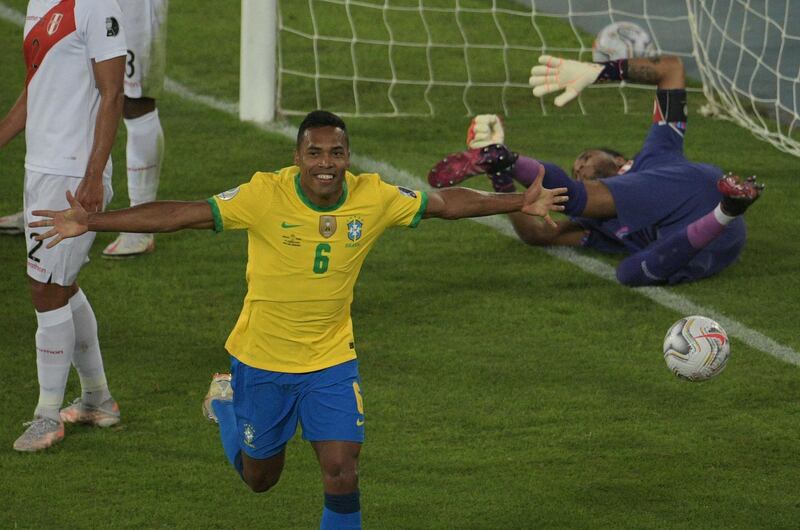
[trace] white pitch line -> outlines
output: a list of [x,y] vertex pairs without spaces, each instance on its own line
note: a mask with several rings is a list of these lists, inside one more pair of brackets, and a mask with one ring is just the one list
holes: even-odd
[[25,15],[14,9],[0,2],[0,19],[5,20],[19,26],[23,26],[25,21]]
[[[667,308],[671,309],[682,315],[706,315],[720,323],[729,335],[756,349],[795,366],[800,366],[800,353],[789,347],[781,344],[759,332],[711,308],[699,305],[682,296],[662,287],[639,287],[632,290]],[[392,182],[417,189],[431,189],[423,180],[402,169],[396,168],[390,164],[357,154],[352,154],[351,159],[355,165],[383,175]],[[560,260],[568,262],[589,273],[612,282],[616,282],[614,269],[605,263],[565,247],[540,248],[548,254]],[[213,97],[199,94],[174,80],[167,78],[165,84],[166,90],[186,100],[238,117],[238,104],[230,102],[226,102]],[[506,236],[516,238],[513,228],[505,217],[493,216],[470,220],[490,227]],[[285,123],[268,123],[255,125],[265,131],[283,136],[293,140],[296,136],[296,129]],[[21,26],[24,22],[24,15],[0,2],[0,18]]]

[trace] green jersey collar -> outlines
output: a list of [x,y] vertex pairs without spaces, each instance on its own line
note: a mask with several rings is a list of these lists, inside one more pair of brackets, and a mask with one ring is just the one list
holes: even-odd
[[329,212],[338,209],[346,200],[348,192],[346,175],[343,182],[342,193],[337,203],[330,206],[325,207],[314,204],[305,194],[302,189],[300,181],[300,173],[298,172],[295,177],[295,185],[296,193],[303,203],[314,211],[323,212]]

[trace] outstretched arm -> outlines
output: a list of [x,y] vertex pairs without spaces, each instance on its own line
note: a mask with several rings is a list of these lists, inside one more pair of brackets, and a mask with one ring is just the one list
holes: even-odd
[[528,245],[537,246],[581,246],[587,231],[583,227],[573,221],[564,219],[556,221],[555,225],[545,223],[540,219],[518,213],[511,213],[509,218],[516,233],[520,239]]
[[656,85],[660,89],[680,89],[685,88],[685,73],[681,58],[674,56],[667,55],[649,58],[640,58],[628,59],[627,73],[626,80],[637,83],[650,84]]
[[450,220],[515,212],[520,212],[530,215],[541,217],[550,224],[556,226],[548,213],[552,211],[563,211],[565,207],[561,204],[568,200],[566,188],[547,189],[542,186],[544,172],[543,167],[533,184],[523,193],[489,193],[466,188],[452,188],[430,193],[424,218],[436,217]]
[[554,101],[555,105],[560,107],[577,97],[585,87],[594,83],[603,83],[626,80],[634,82],[657,85],[659,89],[680,89],[685,87],[685,76],[682,63],[678,57],[670,56],[616,60],[603,63],[589,63],[545,55],[538,58],[540,64],[532,68],[529,83],[533,90],[533,95],[539,97],[564,89],[563,93],[556,97]]
[[157,201],[115,211],[88,213],[71,193],[67,191],[67,199],[71,208],[61,211],[41,210],[33,211],[32,215],[49,218],[31,223],[30,227],[54,227],[47,232],[36,237],[37,241],[55,237],[46,247],[50,248],[67,238],[79,236],[88,231],[101,232],[137,232],[141,233],[170,232],[188,228],[205,229],[214,227],[213,215],[210,204],[205,201]]

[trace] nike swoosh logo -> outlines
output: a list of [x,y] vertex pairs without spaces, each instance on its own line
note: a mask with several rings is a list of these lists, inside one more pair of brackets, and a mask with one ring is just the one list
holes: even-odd
[[303,226],[299,224],[288,224],[286,221],[282,222],[281,227],[285,229],[293,228]]
[[363,426],[365,424],[365,420],[357,420],[356,423],[357,426]]

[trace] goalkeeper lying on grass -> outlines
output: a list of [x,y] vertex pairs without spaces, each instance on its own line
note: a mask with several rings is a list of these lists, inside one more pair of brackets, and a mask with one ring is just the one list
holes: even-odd
[[468,151],[448,156],[431,170],[428,179],[433,187],[452,186],[475,174],[487,173],[496,192],[514,192],[515,181],[527,187],[543,172],[545,187],[567,187],[569,198],[565,211],[571,218],[549,225],[516,212],[509,215],[518,236],[529,245],[559,245],[588,247],[602,252],[631,254],[617,266],[616,274],[620,283],[633,286],[673,284],[701,279],[717,274],[735,261],[745,245],[746,229],[742,214],[760,196],[763,186],[755,184],[755,177],[742,180],[713,165],[686,160],[683,153],[686,112],[685,73],[679,58],[670,56],[613,61],[599,64],[542,56],[531,72],[530,84],[538,97],[563,89],[554,104],[561,107],[576,97],[589,84],[627,80],[658,85],[652,125],[641,150],[631,161],[616,151],[605,149],[587,149],[578,156],[573,165],[571,178],[557,165],[517,155],[505,147],[502,123],[496,115],[481,115],[474,118],[468,132]]

